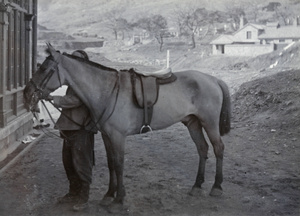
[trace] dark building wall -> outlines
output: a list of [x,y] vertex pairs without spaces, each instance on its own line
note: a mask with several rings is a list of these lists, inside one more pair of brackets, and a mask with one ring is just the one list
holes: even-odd
[[36,70],[36,34],[37,12],[37,0],[1,0],[0,3],[0,64],[0,162],[17,147],[17,143],[20,139],[31,131],[33,122],[31,113],[30,113],[25,109],[23,101],[23,89],[31,77],[32,71]]

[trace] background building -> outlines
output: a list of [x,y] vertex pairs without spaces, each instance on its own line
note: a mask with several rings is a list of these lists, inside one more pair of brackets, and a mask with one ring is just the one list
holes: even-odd
[[281,27],[277,22],[272,23],[268,23],[265,25],[261,25],[249,23],[245,25],[240,27],[240,29],[232,34],[223,34],[219,36],[210,43],[212,46],[212,53],[215,55],[224,54],[234,56],[257,56],[262,54],[269,53],[284,47],[288,45],[293,42],[296,42],[300,40],[300,27],[295,23],[294,25],[286,26]]

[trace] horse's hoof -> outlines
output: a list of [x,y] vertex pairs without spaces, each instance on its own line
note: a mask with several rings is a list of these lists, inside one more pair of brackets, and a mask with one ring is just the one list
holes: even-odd
[[112,197],[105,197],[101,200],[100,205],[103,206],[108,206],[113,202],[114,198]]
[[203,195],[203,190],[201,188],[197,187],[193,187],[189,193],[187,193],[191,196],[199,196]]
[[213,187],[211,190],[210,195],[211,196],[221,196],[223,193],[222,188]]

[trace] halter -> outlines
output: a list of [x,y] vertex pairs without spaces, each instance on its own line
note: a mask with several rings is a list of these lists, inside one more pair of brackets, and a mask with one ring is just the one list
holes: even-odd
[[[32,98],[38,101],[45,95],[44,91],[47,84],[55,72],[59,73],[58,74],[58,78],[60,83],[60,86],[62,86],[61,79],[58,66],[59,62],[54,60],[52,56],[48,56],[47,59],[55,62],[56,64],[46,69],[44,73],[48,73],[47,74],[41,82],[39,87],[32,79],[29,82],[34,86],[35,90],[33,94],[32,93]],[[97,126],[100,122],[100,125],[107,121],[111,117],[115,110],[120,90],[120,71],[114,70],[113,71],[117,73],[117,78],[115,84],[113,88],[110,96],[112,97],[115,92],[115,97],[114,101],[112,105],[112,109],[108,114],[107,111],[107,106],[100,115],[96,122],[92,120],[94,125],[93,124],[92,129],[96,128],[100,131],[102,129]],[[55,124],[55,123],[49,111],[43,101],[43,105],[46,109],[53,123]],[[56,108],[53,103],[49,101],[61,114],[63,114],[60,109]],[[66,116],[69,120],[78,125],[80,125],[76,122],[75,122],[67,116]],[[70,56],[67,54],[62,54],[69,57],[76,58],[77,60],[76,56]],[[105,66],[99,65],[103,68]],[[78,57],[81,61],[82,59]],[[31,111],[33,112],[32,108]],[[97,66],[99,66],[98,63]]]
[[56,63],[55,65],[47,68],[44,72],[45,73],[47,73],[43,80],[41,81],[40,85],[37,85],[31,78],[29,82],[34,86],[35,90],[33,94],[32,95],[32,100],[30,101],[34,100],[38,101],[40,99],[45,95],[45,88],[47,85],[49,81],[55,72],[57,72],[58,77],[60,85],[60,88],[62,85],[61,78],[60,76],[58,64],[59,64],[58,62],[54,60],[52,56],[47,57],[47,60],[50,60]]

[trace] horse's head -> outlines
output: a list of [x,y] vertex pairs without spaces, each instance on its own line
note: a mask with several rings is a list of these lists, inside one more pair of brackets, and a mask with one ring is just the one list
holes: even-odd
[[28,82],[25,88],[23,93],[25,105],[27,109],[33,111],[37,104],[39,100],[47,98],[49,94],[58,88],[63,84],[64,80],[64,76],[59,70],[59,66],[61,54],[54,49],[50,44],[47,44],[48,47],[47,52],[51,55],[49,55],[38,69],[33,75],[32,79]]

